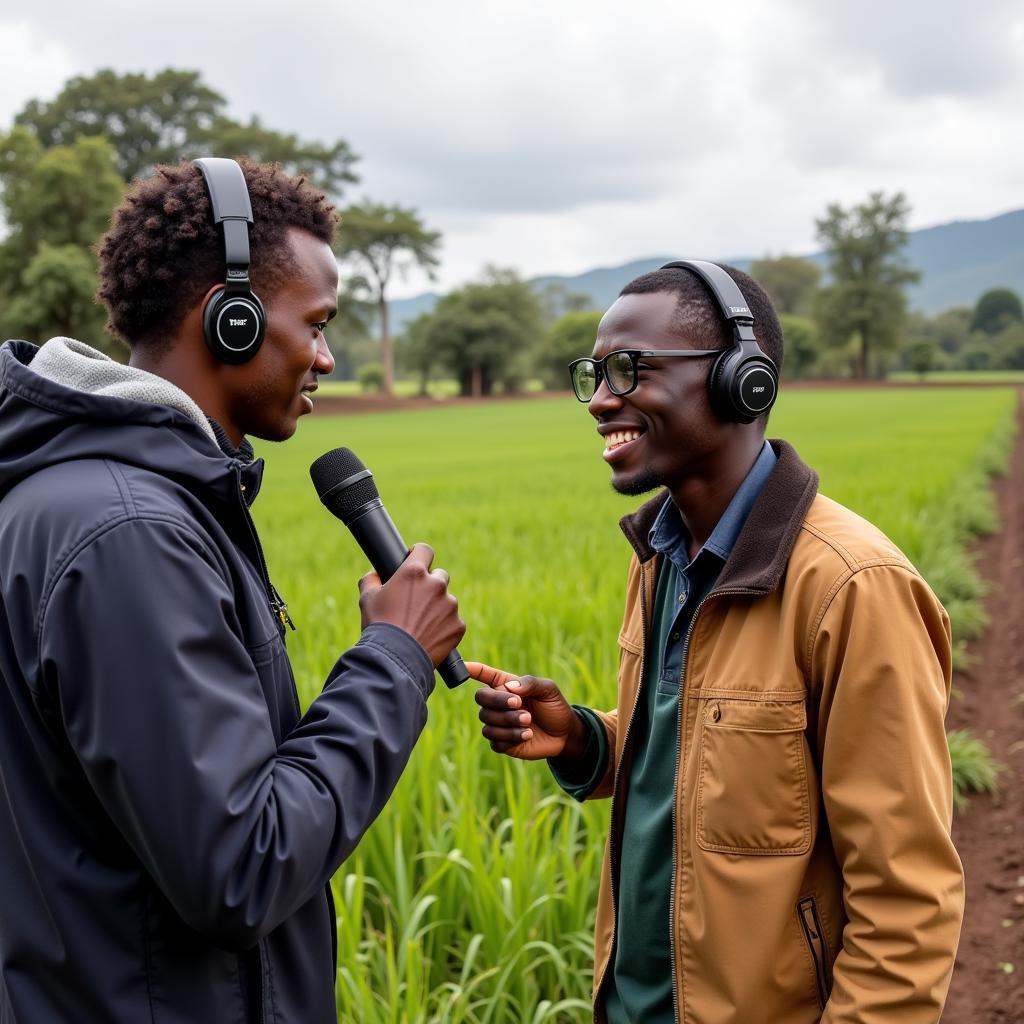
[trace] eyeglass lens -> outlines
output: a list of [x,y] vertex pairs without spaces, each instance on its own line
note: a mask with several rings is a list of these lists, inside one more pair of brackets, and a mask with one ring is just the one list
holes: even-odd
[[[609,390],[616,394],[627,394],[635,385],[633,361],[628,352],[616,352],[610,354],[600,362]],[[573,384],[578,398],[583,401],[590,401],[597,389],[597,362],[590,359],[585,359],[578,362],[573,368]]]
[[583,401],[589,401],[593,396],[596,390],[596,366],[592,360],[582,360],[572,367],[574,388],[579,399]]
[[635,384],[633,360],[627,352],[615,352],[608,355],[604,363],[604,367],[609,389],[616,394],[624,394],[630,391]]

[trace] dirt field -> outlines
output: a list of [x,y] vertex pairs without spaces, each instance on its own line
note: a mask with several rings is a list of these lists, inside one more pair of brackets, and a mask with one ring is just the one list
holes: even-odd
[[[987,742],[997,760],[1008,766],[1001,779],[1001,792],[995,797],[972,796],[969,808],[954,818],[954,835],[967,876],[967,910],[958,959],[942,1024],[1022,1024],[1024,1020],[1024,791],[1020,785],[1024,774],[1024,517],[1024,403],[1018,409],[1018,440],[1010,474],[996,482],[1002,532],[978,544],[979,569],[991,588],[986,602],[991,621],[987,634],[971,645],[972,666],[953,680],[960,697],[952,702],[947,722],[949,728],[970,727]],[[1000,964],[1013,966],[1012,974],[1000,968]]]

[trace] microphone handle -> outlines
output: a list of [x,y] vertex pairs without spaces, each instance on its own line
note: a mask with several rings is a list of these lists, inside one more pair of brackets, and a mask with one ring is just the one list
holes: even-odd
[[[345,524],[353,535],[360,547],[383,582],[387,582],[408,556],[409,550],[383,504],[372,504],[355,519]],[[454,688],[467,680],[470,676],[457,649],[452,651],[435,669],[449,688]]]

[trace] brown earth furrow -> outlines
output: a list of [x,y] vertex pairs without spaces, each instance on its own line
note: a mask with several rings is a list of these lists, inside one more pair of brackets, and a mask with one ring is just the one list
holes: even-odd
[[978,569],[990,587],[985,604],[991,621],[985,635],[969,645],[970,667],[954,677],[954,696],[947,721],[948,728],[969,727],[988,744],[994,757],[1005,766],[997,796],[973,796],[967,809],[954,817],[954,836],[967,877],[967,906],[960,948],[942,1024],[1024,1024],[1024,791],[1020,785],[1024,776],[1024,402],[1018,405],[1018,438],[1008,475],[995,483],[1001,531],[977,544]]

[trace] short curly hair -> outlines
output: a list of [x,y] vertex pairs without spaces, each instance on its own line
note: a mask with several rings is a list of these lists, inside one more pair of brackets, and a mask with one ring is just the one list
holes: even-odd
[[[676,328],[685,332],[701,347],[717,349],[730,346],[733,341],[733,332],[724,320],[719,307],[708,287],[694,272],[684,268],[664,268],[636,277],[621,290],[620,295],[659,292],[673,293],[677,296]],[[752,315],[755,338],[762,351],[770,357],[781,373],[784,353],[783,332],[775,309],[765,290],[749,275],[731,265],[720,263],[719,267],[729,275],[740,289]]]
[[[152,176],[135,182],[113,215],[111,227],[99,242],[99,299],[108,309],[108,330],[131,348],[143,346],[154,351],[163,350],[187,313],[210,287],[226,279],[223,237],[212,219],[208,192],[200,170],[185,160],[181,164],[157,166]],[[286,175],[278,165],[241,160],[240,164],[247,183],[253,214],[250,230],[250,274],[253,291],[266,302],[296,267],[287,239],[288,228],[301,228],[330,245],[339,216],[324,194],[305,183],[305,178]]]

